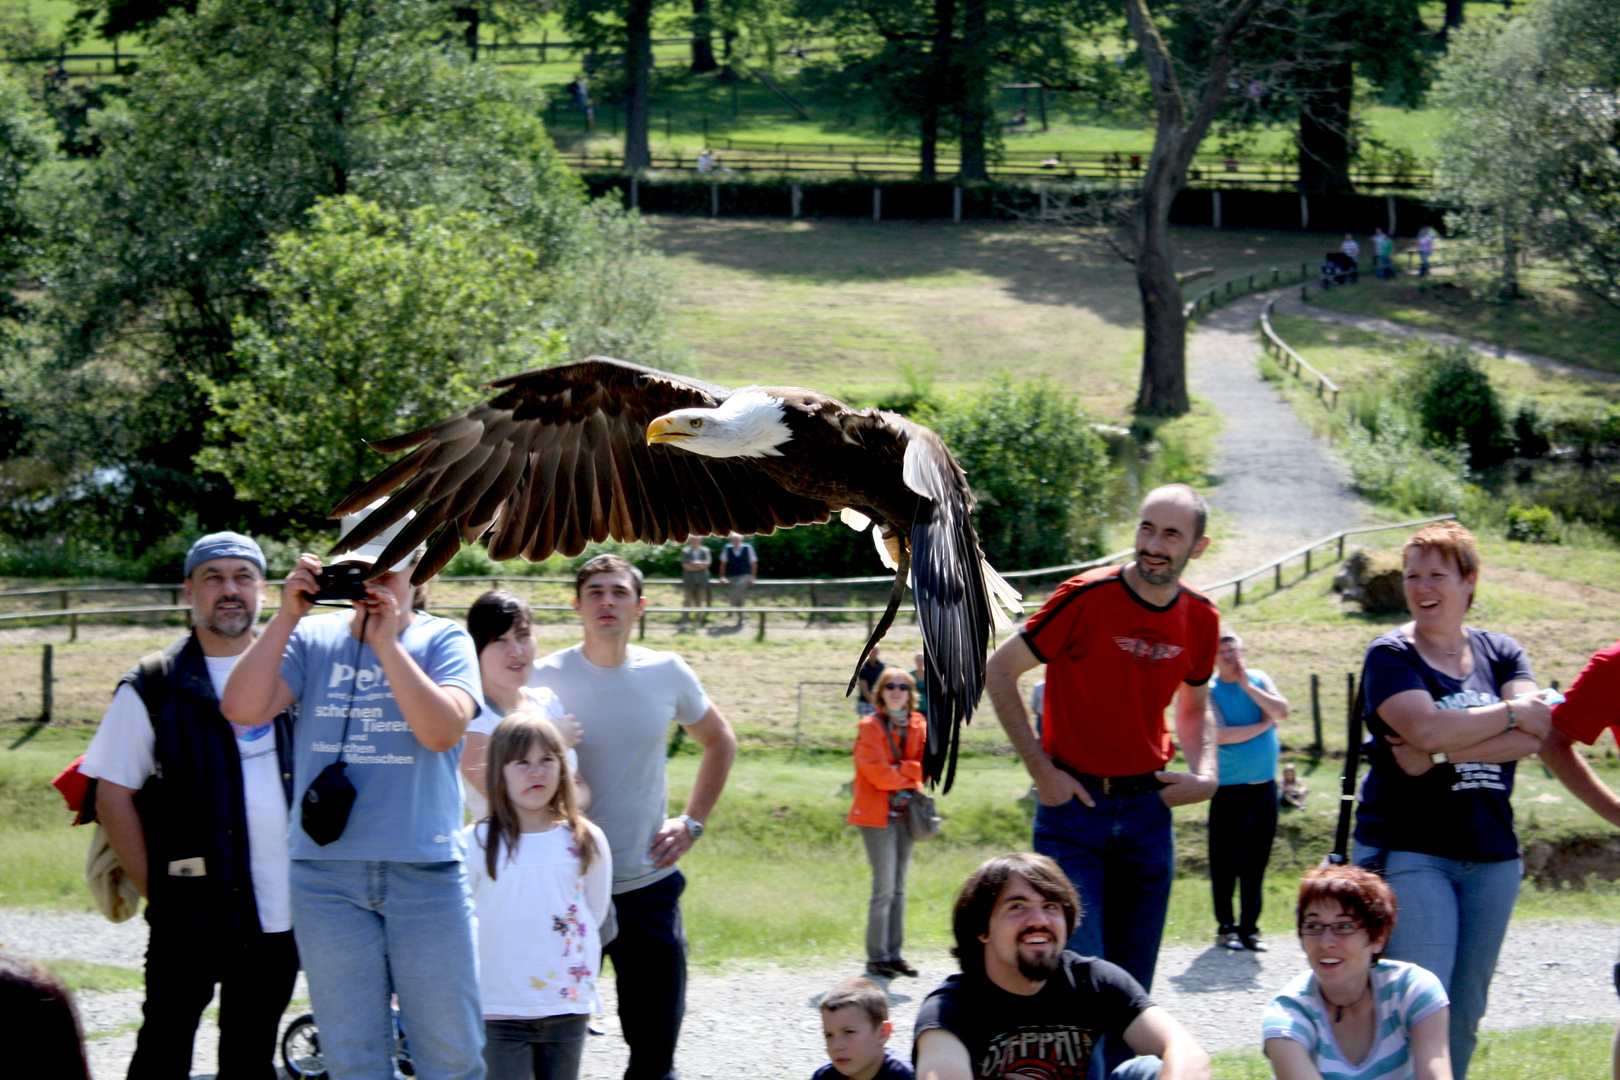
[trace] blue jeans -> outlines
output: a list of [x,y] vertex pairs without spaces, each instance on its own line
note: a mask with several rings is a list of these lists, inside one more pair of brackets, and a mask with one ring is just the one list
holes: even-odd
[[[1034,849],[1058,862],[1079,894],[1082,915],[1066,947],[1080,954],[1101,957],[1125,969],[1146,989],[1151,989],[1174,874],[1174,838],[1170,811],[1156,790],[1125,796],[1093,794],[1095,808],[1087,808],[1075,798],[1057,808],[1037,804],[1033,837]],[[1108,1062],[1098,1077],[1117,1068],[1132,1055],[1128,1047],[1105,1038],[1098,1056]]]
[[481,1013],[471,901],[463,865],[458,862],[422,863],[338,860],[293,860],[290,873],[292,914],[300,956],[307,974],[313,1011],[320,1031],[322,1051],[332,1080],[393,1080],[390,995],[396,992],[416,1074],[426,1080],[484,1080],[484,1026]]
[[[1453,1077],[1464,1080],[1475,1045],[1477,1028],[1487,1006],[1488,989],[1523,875],[1520,859],[1491,862],[1462,862],[1406,851],[1389,851],[1384,876],[1397,895],[1398,919],[1384,955],[1426,968],[1440,980],[1450,1000],[1450,1045]],[[1373,851],[1358,842],[1353,853],[1358,862]]]

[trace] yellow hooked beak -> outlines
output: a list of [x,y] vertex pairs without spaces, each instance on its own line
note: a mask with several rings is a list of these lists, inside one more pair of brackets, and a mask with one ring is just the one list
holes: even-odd
[[667,416],[657,418],[650,423],[647,430],[647,444],[670,442],[676,442],[693,437],[692,433],[681,429],[676,420]]

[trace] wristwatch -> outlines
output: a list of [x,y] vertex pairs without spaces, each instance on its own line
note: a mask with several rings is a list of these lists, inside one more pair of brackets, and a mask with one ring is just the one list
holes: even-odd
[[704,833],[705,827],[703,823],[689,815],[683,814],[678,817],[685,825],[693,841],[700,839]]

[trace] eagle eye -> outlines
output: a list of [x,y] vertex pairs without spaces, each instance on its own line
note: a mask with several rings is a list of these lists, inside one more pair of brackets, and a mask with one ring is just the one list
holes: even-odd
[[702,418],[692,418],[690,422],[691,426],[694,430],[701,428],[704,422]]

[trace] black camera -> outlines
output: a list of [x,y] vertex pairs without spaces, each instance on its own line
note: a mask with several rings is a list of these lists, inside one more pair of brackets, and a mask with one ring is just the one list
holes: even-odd
[[312,597],[313,603],[341,605],[354,600],[364,600],[367,594],[364,576],[371,568],[365,564],[342,563],[325,567],[315,576],[320,590]]

